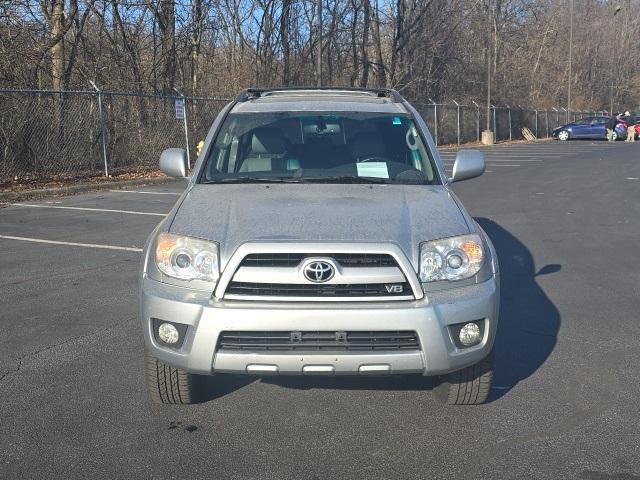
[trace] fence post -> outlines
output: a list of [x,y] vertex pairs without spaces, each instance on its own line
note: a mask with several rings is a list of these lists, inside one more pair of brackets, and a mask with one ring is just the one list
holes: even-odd
[[491,108],[493,108],[493,119],[494,135],[495,135],[494,139],[497,143],[498,138],[498,134],[496,126],[496,107],[493,105],[491,105]]
[[430,98],[428,99],[431,101],[434,108],[434,127],[435,141],[435,145],[438,146],[438,123],[437,108],[437,104]]
[[460,105],[454,100],[452,100],[457,107],[457,144],[460,145]]
[[106,137],[104,115],[103,105],[102,98],[102,94],[100,90],[97,86],[93,81],[89,80],[89,82],[96,92],[97,92],[98,98],[99,116],[102,141],[102,152],[104,164],[104,168],[105,176],[108,177],[108,166],[106,146]]
[[183,117],[184,123],[184,127],[186,147],[187,159],[189,170],[191,167],[190,157],[189,144],[188,130],[187,117],[187,107],[186,98],[184,94],[174,87],[173,89],[182,99],[184,107],[184,113]]
[[534,110],[535,114],[535,133],[536,139],[538,136],[538,110],[536,109]]
[[546,137],[544,138],[548,138],[549,136],[549,125],[548,114],[548,110],[545,110],[545,117],[546,133]]
[[476,115],[477,121],[477,142],[481,141],[480,140],[480,109],[478,104],[474,101],[471,102],[476,106],[477,112],[477,117]]

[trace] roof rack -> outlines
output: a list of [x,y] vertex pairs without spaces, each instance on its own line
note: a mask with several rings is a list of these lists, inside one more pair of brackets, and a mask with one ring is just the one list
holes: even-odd
[[277,88],[249,88],[240,92],[235,101],[238,102],[243,102],[255,99],[272,94],[292,92],[300,92],[307,91],[320,92],[328,94],[335,94],[339,92],[367,94],[373,96],[381,98],[389,98],[395,103],[402,103],[404,100],[400,94],[394,89],[384,88],[371,89],[355,87],[279,87]]

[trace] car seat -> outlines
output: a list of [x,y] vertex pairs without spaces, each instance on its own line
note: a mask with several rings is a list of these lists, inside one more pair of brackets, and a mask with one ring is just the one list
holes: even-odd
[[240,166],[239,172],[283,172],[296,170],[300,168],[299,160],[287,158],[287,153],[288,143],[283,132],[277,128],[264,128],[257,128],[253,131],[252,135],[250,151]]

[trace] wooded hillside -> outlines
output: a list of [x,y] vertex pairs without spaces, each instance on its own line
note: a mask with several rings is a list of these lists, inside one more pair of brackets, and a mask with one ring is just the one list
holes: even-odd
[[[90,79],[105,90],[169,93],[175,87],[190,95],[229,95],[246,86],[313,85],[317,83],[319,29],[317,0],[0,0],[0,88],[90,89]],[[326,85],[388,86],[400,89],[411,99],[478,101],[486,96],[487,56],[489,52],[493,81],[493,103],[547,106],[566,105],[569,75],[570,0],[322,0],[322,82]],[[636,108],[640,102],[640,0],[574,0],[571,88],[572,107],[609,109],[612,98],[615,109]]]

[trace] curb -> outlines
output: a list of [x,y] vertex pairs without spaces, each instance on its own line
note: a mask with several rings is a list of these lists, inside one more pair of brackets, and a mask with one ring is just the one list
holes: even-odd
[[62,187],[6,192],[0,193],[0,202],[7,202],[20,201],[28,199],[42,198],[49,196],[69,195],[78,193],[103,190],[114,189],[131,186],[152,185],[169,183],[172,179],[168,177],[154,177],[139,179],[107,182],[103,183],[87,184],[71,185]]

